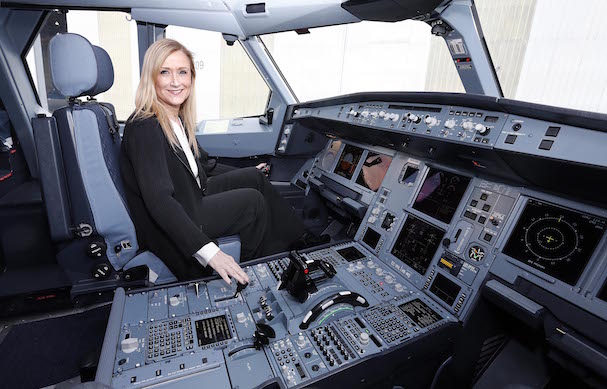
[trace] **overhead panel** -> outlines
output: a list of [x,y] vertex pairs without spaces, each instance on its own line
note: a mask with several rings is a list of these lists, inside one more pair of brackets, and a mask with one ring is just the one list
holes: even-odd
[[362,20],[395,22],[407,19],[426,18],[444,1],[440,0],[348,0],[342,4],[342,7],[349,12]]

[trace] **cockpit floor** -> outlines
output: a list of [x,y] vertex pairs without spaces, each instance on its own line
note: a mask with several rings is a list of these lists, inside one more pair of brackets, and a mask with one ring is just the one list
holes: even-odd
[[13,325],[0,344],[0,374],[2,378],[0,386],[8,388],[38,388],[62,382],[79,375],[81,364],[87,358],[92,358],[95,363],[100,351],[101,345],[110,311],[110,304],[85,311],[65,316]]

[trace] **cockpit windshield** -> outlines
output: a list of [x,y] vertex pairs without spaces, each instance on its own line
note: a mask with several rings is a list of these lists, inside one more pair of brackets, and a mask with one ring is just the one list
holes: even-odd
[[365,91],[422,91],[465,92],[444,40],[431,34],[429,25],[419,21],[407,20],[395,23],[383,23],[363,21],[359,23],[310,29],[310,33],[299,35],[292,31],[263,35],[262,39],[299,100],[306,101]]
[[475,0],[478,14],[491,56],[505,97],[519,100],[603,113],[607,113],[607,73],[602,70],[607,58],[605,43],[607,39],[607,29],[599,28],[607,11],[607,3],[600,1],[532,0],[501,1],[491,0]]

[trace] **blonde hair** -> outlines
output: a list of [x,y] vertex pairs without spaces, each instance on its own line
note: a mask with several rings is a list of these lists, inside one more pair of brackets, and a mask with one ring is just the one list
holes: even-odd
[[196,73],[194,64],[193,55],[187,48],[177,41],[170,39],[161,39],[152,44],[146,51],[141,72],[141,78],[136,92],[135,107],[131,120],[146,119],[155,116],[160,124],[166,138],[173,148],[180,147],[179,142],[171,126],[165,103],[157,97],[155,85],[156,79],[166,58],[175,52],[182,51],[189,59],[192,79],[189,96],[181,105],[179,112],[188,137],[190,146],[196,156],[199,156],[198,144],[195,137],[196,119],[195,84]]

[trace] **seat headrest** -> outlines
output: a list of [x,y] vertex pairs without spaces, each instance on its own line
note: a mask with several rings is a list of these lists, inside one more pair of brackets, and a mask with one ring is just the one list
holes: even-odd
[[93,45],[85,38],[76,33],[56,34],[49,42],[51,78],[54,86],[61,94],[67,97],[94,96],[110,89],[114,81],[114,74],[112,62],[108,54],[104,49]]

